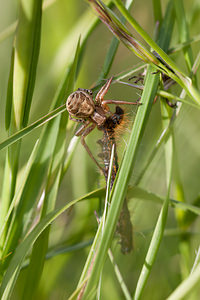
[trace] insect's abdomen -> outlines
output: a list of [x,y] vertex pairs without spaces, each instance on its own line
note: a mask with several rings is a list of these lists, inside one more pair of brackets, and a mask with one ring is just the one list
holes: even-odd
[[68,112],[72,115],[79,118],[87,118],[91,116],[93,114],[95,107],[94,103],[91,96],[85,92],[83,91],[76,91],[70,95],[69,96],[67,100],[66,105]]
[[[112,116],[108,117],[102,129],[103,133],[103,138],[97,142],[102,146],[102,152],[99,156],[102,158],[104,165],[104,175],[107,182],[109,168],[112,146],[115,145],[111,179],[111,188],[113,184],[118,170],[118,161],[116,149],[115,134],[118,126],[123,122],[124,112],[120,107],[116,106],[116,111]],[[130,214],[127,205],[126,199],[125,198],[118,222],[116,231],[120,239],[121,249],[122,253],[125,254],[129,253],[133,249],[132,232],[132,226],[130,218]]]

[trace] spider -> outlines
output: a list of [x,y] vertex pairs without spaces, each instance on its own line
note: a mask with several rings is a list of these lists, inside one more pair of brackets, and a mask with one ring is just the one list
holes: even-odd
[[114,100],[104,100],[104,97],[107,93],[113,79],[112,77],[106,81],[106,82],[99,91],[96,96],[93,102],[93,94],[92,90],[79,88],[78,90],[70,94],[66,102],[66,107],[68,111],[70,120],[82,123],[81,127],[76,131],[75,136],[81,136],[81,143],[85,148],[91,158],[102,172],[104,173],[104,169],[102,168],[94,157],[87,145],[85,141],[85,137],[96,127],[100,130],[103,130],[105,124],[108,117],[113,114],[109,109],[108,104],[117,104],[115,105],[124,104],[138,105],[142,104],[138,102],[133,102]]

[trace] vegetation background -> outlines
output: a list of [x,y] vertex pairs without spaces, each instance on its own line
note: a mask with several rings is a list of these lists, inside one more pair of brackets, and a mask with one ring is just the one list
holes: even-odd
[[[30,112],[28,125],[37,120],[49,112],[57,90],[64,78],[66,70],[74,60],[79,37],[86,42],[84,51],[77,54],[83,58],[79,65],[79,73],[73,89],[93,87],[100,77],[107,52],[113,36],[100,21],[85,39],[85,33],[96,17],[89,4],[81,0],[55,0],[43,2],[41,40],[38,64],[34,60],[36,72],[36,81],[32,80],[34,88]],[[94,211],[99,211],[100,199],[105,199],[100,191],[90,199],[76,204],[57,218],[51,226],[48,249],[40,248],[31,268],[26,268],[31,251],[27,251],[23,264],[12,293],[11,299],[52,299],[67,299],[76,288],[90,250],[90,246],[97,230],[97,223]],[[185,210],[177,211],[176,206],[169,208],[167,220],[163,233],[163,238],[150,275],[143,292],[142,299],[166,299],[189,274],[194,264],[200,240],[198,210],[195,215]],[[184,103],[174,126],[175,151],[173,181],[170,198],[187,202],[190,205],[199,205],[199,186],[200,170],[199,166],[200,146],[199,132],[200,128],[199,109]],[[138,280],[161,208],[159,200],[139,199],[130,190],[128,201],[134,232],[134,251],[126,256],[121,253],[116,238],[112,244],[112,250],[116,261],[130,294],[134,293]],[[62,173],[54,193],[55,207],[59,208],[67,203],[99,188],[105,186],[104,180],[77,139],[69,167],[66,158],[70,156],[63,150],[62,166],[65,161],[66,172]],[[1,1],[0,20],[0,99],[1,103],[0,118],[0,141],[6,140],[8,134],[5,128],[5,116],[9,76],[11,65],[12,48],[15,35],[15,23],[19,16],[20,2],[25,6],[25,1],[8,1]],[[140,175],[163,130],[159,100],[153,106],[137,155],[129,185],[133,187]],[[153,193],[164,199],[168,190],[166,176],[165,144],[163,143],[146,169],[139,185],[140,188]],[[112,264],[107,257],[101,277],[101,299],[128,299],[127,295],[123,293]],[[154,39],[155,33],[154,8],[160,1],[141,1],[133,1],[131,13],[144,30]],[[16,190],[29,179],[22,179],[35,144],[42,134],[42,126],[23,137],[18,155],[19,161]],[[133,69],[142,61],[120,43],[111,68],[107,77]],[[200,21],[200,4],[199,0],[179,1],[183,5],[185,13],[182,17],[183,23],[186,19],[191,39],[199,35]],[[57,179],[48,169],[47,175],[44,170],[46,183],[40,185],[35,196],[34,180],[28,183],[33,186],[28,195],[32,204],[31,218],[33,225],[37,220],[40,210],[35,207],[41,196],[42,190]],[[112,85],[107,97],[120,100],[135,101],[142,93],[134,88],[117,83]],[[125,107],[129,121],[126,132],[118,141],[119,156],[122,158],[136,114],[136,108]],[[69,144],[75,132],[75,125],[72,121],[62,126],[61,118],[60,129],[64,129],[60,149],[68,149]],[[178,51],[171,55],[177,66],[189,76],[184,51]],[[174,14],[174,27],[169,49],[181,42],[180,26],[176,12]],[[6,149],[2,149],[0,155],[1,203],[4,195]],[[100,136],[99,132],[94,132],[86,138],[92,150],[97,156],[100,150],[96,143]],[[199,43],[190,43],[194,59],[198,56]],[[190,292],[186,299],[198,299],[199,288],[195,287],[194,293]],[[57,136],[49,141],[49,147],[60,146]],[[174,85],[171,92],[178,96],[181,91],[180,86]],[[59,151],[52,153],[51,162],[55,163],[59,157]],[[43,268],[39,258],[43,256],[43,251],[48,254]],[[169,0],[161,1],[164,16]],[[23,240],[30,231],[26,228],[19,238]],[[31,271],[38,280],[31,285]],[[43,176],[43,169],[38,169],[37,177]],[[199,77],[199,70],[195,82],[198,87]],[[21,125],[15,130],[9,129],[11,133],[21,129]],[[0,276],[5,277],[4,266]],[[7,253],[9,258],[14,251],[11,247],[12,251]],[[66,110],[62,118],[67,118]],[[63,97],[61,105],[67,98]],[[40,270],[35,271],[37,264]],[[22,232],[25,225],[21,225]],[[138,33],[136,38],[141,39]],[[76,71],[69,73],[74,75]],[[4,255],[1,260],[5,260]]]

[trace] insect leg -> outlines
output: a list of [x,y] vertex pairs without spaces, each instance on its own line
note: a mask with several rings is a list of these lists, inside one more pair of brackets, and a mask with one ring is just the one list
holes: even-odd
[[89,125],[90,121],[87,121],[86,123],[82,125],[78,131],[76,132],[76,136],[81,136],[81,142],[84,147],[88,153],[91,158],[102,172],[104,173],[104,170],[97,161],[90,150],[85,141],[85,137],[96,127],[96,124],[94,123],[92,123],[92,125],[88,127],[87,126]]

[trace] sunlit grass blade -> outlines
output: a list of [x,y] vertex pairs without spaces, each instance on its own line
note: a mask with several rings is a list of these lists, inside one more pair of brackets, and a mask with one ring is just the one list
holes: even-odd
[[14,134],[8,137],[7,139],[0,143],[0,150],[1,150],[9,146],[18,141],[24,137],[28,134],[32,132],[34,129],[38,128],[48,122],[52,119],[56,117],[60,114],[66,111],[66,107],[64,103],[61,107],[57,108],[46,115],[33,123],[18,131]]
[[154,17],[154,21],[157,27],[158,27],[158,32],[160,27],[161,27],[163,18],[162,16],[162,12],[161,1],[159,0],[154,0],[152,1],[153,3]]
[[[187,26],[186,16],[182,0],[178,0],[174,2],[175,10],[177,18],[177,22],[179,33],[179,38],[181,43],[185,43],[186,42],[190,39],[188,25]],[[190,45],[189,45],[184,48],[183,49],[184,56],[187,67],[189,71],[190,73],[194,62],[193,60],[193,56],[192,49]]]
[[[2,31],[0,33],[0,43],[7,39],[8,38],[15,33],[15,31],[17,27],[18,21],[15,21]],[[45,0],[47,1],[42,1],[44,2],[43,5],[43,9],[46,9],[47,8],[55,2],[57,0]]]
[[[58,190],[59,188],[65,155],[66,143],[66,125],[68,120],[64,114],[60,118],[59,132],[56,140],[56,144],[54,152],[52,155],[50,169],[48,173],[46,187],[45,185],[44,194],[45,194],[44,199],[41,215],[41,219],[50,212],[54,210],[56,202]],[[30,261],[30,265],[27,272],[27,278],[25,286],[23,296],[25,300],[36,294],[37,288],[39,284],[42,272],[44,266],[46,253],[48,248],[48,244],[50,229],[50,227],[48,227],[37,240],[34,244]],[[65,92],[69,95],[73,90],[75,83],[76,79],[77,69],[79,59],[80,43],[78,42],[77,48],[73,64],[69,75],[68,84],[68,88]]]
[[[22,127],[24,116],[25,107],[27,107],[27,121],[28,119],[28,112],[30,108],[35,82],[35,78],[38,59],[40,46],[41,18],[41,10],[42,2],[39,0],[36,1],[30,0],[25,2],[21,1],[20,2],[18,25],[18,29],[16,32],[13,49],[11,60],[10,72],[7,91],[6,114],[5,119],[7,128],[9,125],[9,134],[11,134]],[[15,192],[18,168],[20,151],[20,142],[12,146],[7,150],[5,168],[3,180],[2,199],[2,208],[0,214],[1,223],[4,220]],[[4,237],[1,241],[0,251],[1,251],[5,243]]]
[[126,285],[123,278],[118,266],[115,261],[114,258],[113,254],[109,248],[108,253],[109,257],[115,271],[115,273],[121,288],[123,292],[124,296],[126,300],[131,300],[132,298]]
[[[166,200],[163,197],[163,196],[158,195],[149,191],[143,189],[137,186],[133,186],[135,187],[129,187],[128,192],[128,198],[135,198],[140,200],[149,201],[159,204],[164,204],[162,203]],[[192,217],[196,219],[195,215],[198,216],[200,215],[200,208],[197,206],[186,203],[181,202],[177,200],[173,199],[170,198],[170,205],[173,207],[178,208],[182,210],[188,211],[188,214],[192,213]],[[198,203],[199,203],[199,198],[197,199]]]
[[[96,254],[98,250],[99,245],[101,241],[103,233],[109,204],[110,204],[110,187],[112,172],[112,168],[114,156],[114,146],[113,146],[110,160],[108,177],[106,187],[106,194],[104,207],[104,211],[101,219],[96,221],[99,221],[99,225],[92,245],[89,253],[84,267],[80,278],[76,289],[71,297],[73,299],[75,293],[76,295],[76,290],[80,292],[79,293],[79,296],[84,294],[87,283],[86,278],[89,278],[90,274],[91,274],[94,263],[96,259]],[[84,282],[85,282],[85,284],[80,291],[79,290],[83,283]]]
[[135,160],[140,140],[146,124],[151,107],[156,91],[159,79],[157,74],[152,77],[151,74],[153,71],[150,67],[147,74],[146,81],[148,88],[144,89],[141,100],[143,104],[139,107],[131,134],[127,150],[124,157],[117,182],[113,194],[110,209],[108,213],[106,224],[101,243],[100,243],[94,265],[83,299],[87,299],[95,290],[97,286],[98,279],[104,263],[107,253],[109,247],[111,243],[115,228],[119,215],[127,189],[128,182],[132,171],[132,167]]
[[[101,74],[100,72],[99,78],[97,84],[108,75],[109,71],[111,67],[115,56],[119,45],[119,40],[115,37],[113,37],[111,42],[110,45],[109,49],[105,58],[104,65],[103,63]],[[133,3],[133,0],[130,0],[125,2],[125,6],[130,10]],[[122,22],[126,21],[124,20],[126,19],[122,18]]]
[[81,198],[75,200],[65,205],[61,208],[55,210],[50,213],[41,220],[35,227],[31,232],[20,244],[16,249],[16,250],[12,258],[8,268],[3,279],[0,289],[0,296],[2,300],[8,299],[14,287],[14,285],[19,274],[23,260],[30,250],[33,244],[43,231],[59,216],[65,211],[73,205],[74,205],[79,202],[87,199],[94,198],[100,195],[102,191],[98,190],[88,194]]
[[200,94],[196,88],[192,84],[190,78],[183,73],[171,59],[151,38],[141,27],[135,20],[124,6],[121,0],[113,0],[119,10],[131,25],[141,36],[149,45],[152,48],[156,51],[160,58],[161,59],[157,59],[157,54],[156,56],[152,53],[134,38],[130,32],[121,24],[115,14],[100,0],[88,0],[97,12],[100,18],[117,37],[132,51],[139,57],[148,63],[152,64],[162,72],[164,72],[175,81],[182,87],[184,88],[191,99],[198,104],[200,104]]
[[27,123],[29,114],[35,81],[37,64],[38,60],[40,45],[41,20],[42,14],[42,1],[38,0],[36,1],[30,0],[25,4],[22,0],[20,4],[19,16],[19,20],[17,30],[16,40],[14,46],[14,59],[13,82],[13,116],[16,128],[19,129]]
[[[151,241],[148,250],[143,267],[140,274],[133,299],[136,300],[140,299],[144,288],[145,286],[155,260],[164,232],[167,216],[169,201],[169,195],[170,194],[168,194],[161,210]],[[169,189],[168,192],[169,193]]]
[[199,285],[200,277],[200,264],[198,264],[198,265],[191,275],[187,276],[189,277],[183,281],[171,294],[167,299],[168,300],[179,300],[183,299],[183,298],[188,296],[188,294],[195,290],[195,286],[196,287],[198,283]]
[[[30,173],[25,186],[18,205],[16,208],[12,218],[12,223],[9,229],[9,233],[6,238],[6,241],[4,247],[4,255],[15,248],[22,233],[22,232],[26,232],[30,224],[30,217],[33,212],[41,194],[43,185],[46,183],[47,177],[48,172],[54,150],[56,146],[56,137],[58,136],[60,124],[60,116],[47,124],[43,129],[39,143],[37,153],[34,164],[30,171]],[[79,44],[78,42],[77,51],[74,60],[71,66],[67,71],[63,80],[63,84],[59,88],[54,100],[54,104],[55,106],[59,105],[63,102],[66,91],[69,93],[73,90],[74,78],[76,71],[78,63],[79,55]],[[24,214],[26,214],[27,218],[23,218]],[[9,260],[6,260],[5,264],[7,265]],[[65,122],[67,122],[67,118],[65,118]]]
[[15,195],[9,207],[9,209],[2,225],[0,231],[0,240],[2,237],[2,235],[8,221],[10,216],[11,216],[13,210],[15,205],[19,200],[24,187],[26,181],[33,163],[35,159],[36,154],[38,145],[38,141],[37,141],[34,147],[31,155],[27,163],[26,168],[24,172],[23,176],[21,180],[21,183],[19,184],[19,188],[15,194]]

